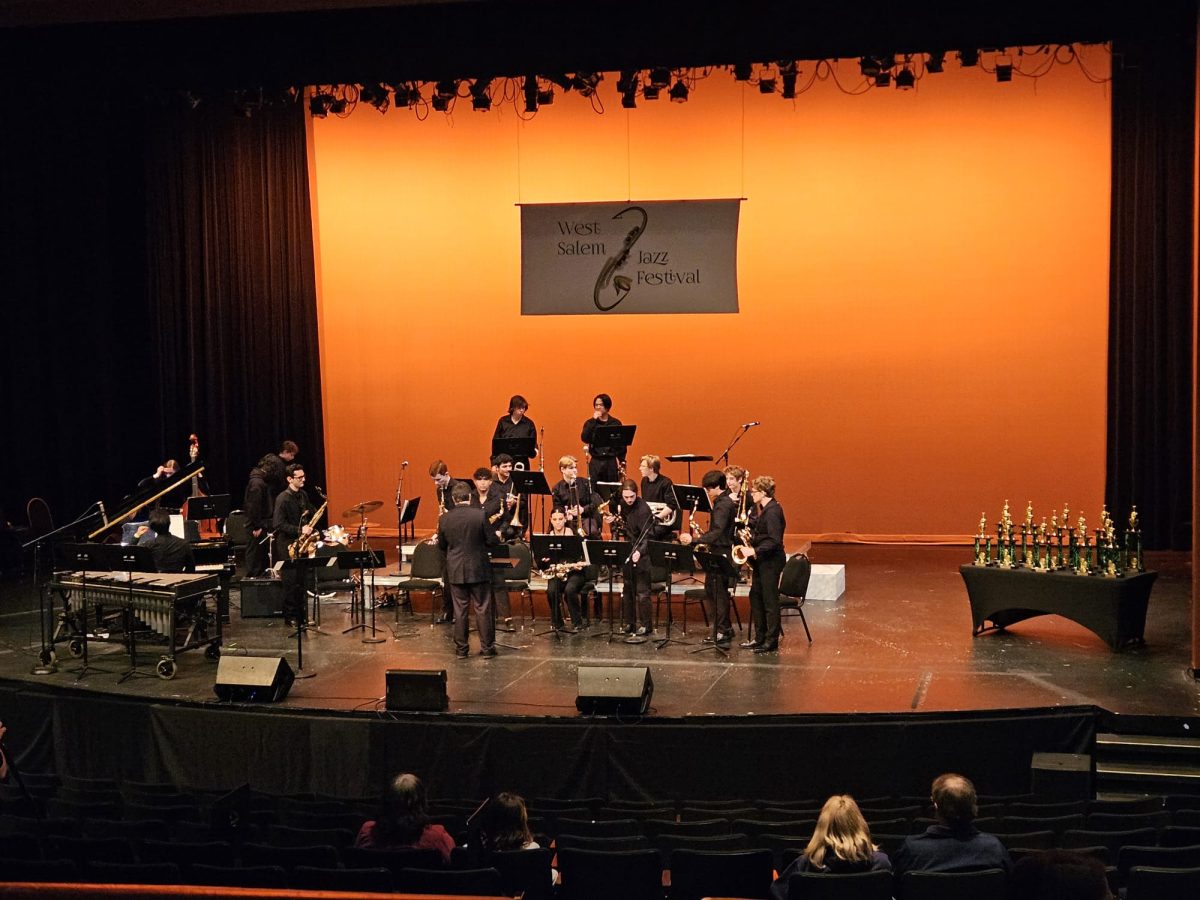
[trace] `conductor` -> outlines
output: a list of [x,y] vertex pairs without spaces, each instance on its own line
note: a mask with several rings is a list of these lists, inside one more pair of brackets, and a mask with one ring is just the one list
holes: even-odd
[[454,639],[457,659],[464,659],[469,655],[468,634],[468,602],[473,609],[481,646],[480,655],[488,659],[497,655],[494,640],[495,628],[491,610],[492,588],[492,571],[488,548],[499,543],[495,533],[488,525],[483,509],[469,506],[471,488],[463,482],[455,482],[450,491],[453,507],[440,517],[437,532],[437,543],[446,555],[446,580],[452,597],[454,613]]

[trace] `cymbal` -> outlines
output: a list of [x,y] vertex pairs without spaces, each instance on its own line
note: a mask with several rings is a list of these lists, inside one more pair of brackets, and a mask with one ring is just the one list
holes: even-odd
[[714,457],[710,455],[682,454],[667,456],[666,459],[671,462],[688,462],[713,461]]
[[362,515],[373,511],[383,506],[383,500],[374,500],[370,501],[365,501],[350,508],[343,513],[343,517],[349,517]]

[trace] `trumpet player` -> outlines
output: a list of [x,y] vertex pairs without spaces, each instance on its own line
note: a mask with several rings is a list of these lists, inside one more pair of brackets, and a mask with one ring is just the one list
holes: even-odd
[[552,488],[552,500],[553,508],[563,510],[569,525],[578,536],[591,537],[599,532],[595,515],[596,499],[589,479],[579,477],[577,457],[565,455],[559,459],[558,464],[562,477]]
[[607,393],[596,394],[593,400],[593,412],[591,418],[584,422],[581,432],[581,440],[585,443],[587,452],[590,454],[589,475],[592,481],[616,482],[623,479],[622,471],[625,463],[625,453],[611,448],[598,448],[592,445],[595,430],[599,426],[619,426],[623,424],[620,420],[610,414],[612,399]]
[[775,480],[769,476],[757,476],[748,487],[757,512],[745,554],[748,558],[753,573],[750,594],[752,633],[750,639],[741,645],[759,654],[777,651],[780,632],[780,607],[779,582],[786,560],[784,537],[786,522],[782,508],[775,499]]
[[651,540],[660,541],[672,541],[678,537],[680,516],[678,503],[672,479],[660,472],[661,460],[657,455],[649,454],[642,456],[639,461],[639,468],[641,475],[641,496],[654,512],[656,522],[652,529]]
[[[638,496],[637,485],[631,480],[624,480],[618,506],[620,523],[617,527],[623,539],[633,543],[630,555],[623,571],[622,618],[624,631],[631,636],[629,642],[640,643],[645,637],[654,633],[651,617],[650,589],[651,583],[651,563],[648,552],[648,543],[654,520],[650,507]],[[605,521],[611,525],[617,520],[617,516],[605,516]]]
[[[686,532],[681,535],[681,543],[706,546],[709,552],[729,555],[733,544],[736,509],[728,494],[726,476],[721,470],[711,470],[704,475],[701,483],[707,494],[712,510],[708,531],[695,535]],[[704,642],[728,645],[733,636],[729,612],[730,595],[727,576],[708,572],[705,577],[706,611],[715,625],[714,634],[704,638]]]
[[[493,481],[493,469],[486,467],[479,467],[473,474],[474,491],[469,496],[469,506],[483,510],[486,528],[495,536],[497,544],[503,542],[508,512],[503,489]],[[502,620],[502,629],[510,632],[515,630],[511,618],[511,601],[507,590],[499,589],[496,584],[504,579],[502,570],[493,578],[492,601],[495,607],[498,620]]]
[[[537,430],[534,421],[527,416],[528,402],[522,395],[517,394],[510,397],[508,412],[499,419],[493,435],[493,440],[513,438],[531,438],[536,440]],[[513,458],[514,465],[520,462],[520,468],[528,469],[530,462],[530,458]],[[535,457],[537,452],[535,448]]]
[[[558,564],[547,573],[547,595],[553,630],[569,634],[577,633],[579,629],[587,627],[589,623],[583,618],[581,610],[581,589],[586,581],[585,564],[581,563]],[[561,537],[576,534],[568,527],[566,512],[561,508],[555,507],[551,513],[549,534]],[[570,621],[569,625],[564,623],[562,611],[564,597]],[[540,560],[541,565],[547,565],[550,560]]]
[[[516,489],[512,476],[516,461],[510,455],[502,453],[494,455],[491,459],[493,476],[497,488],[503,494],[505,508],[508,514],[504,523],[501,536],[504,541],[512,540],[522,535],[524,531],[524,523],[528,521],[528,513],[523,502],[524,498]],[[519,504],[521,508],[519,515],[516,511]]]

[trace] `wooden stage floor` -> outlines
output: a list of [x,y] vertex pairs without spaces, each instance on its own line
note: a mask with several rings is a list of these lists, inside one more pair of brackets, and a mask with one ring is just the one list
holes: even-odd
[[[575,636],[534,634],[548,628],[544,597],[536,596],[537,620],[514,634],[499,634],[499,657],[488,661],[478,656],[474,635],[470,659],[455,660],[448,626],[429,625],[427,595],[416,596],[419,618],[394,621],[392,610],[379,610],[380,644],[362,643],[363,631],[341,633],[349,624],[346,593],[322,604],[323,634],[311,635],[304,646],[304,669],[317,675],[297,682],[280,706],[293,709],[371,713],[382,708],[386,668],[447,669],[451,714],[574,718],[578,664],[647,664],[654,680],[653,714],[665,717],[928,712],[1094,705],[1114,713],[1188,718],[1200,714],[1200,689],[1187,672],[1191,569],[1185,554],[1150,554],[1147,564],[1161,573],[1151,597],[1144,647],[1114,654],[1097,636],[1067,620],[1049,615],[1020,623],[1007,632],[972,637],[969,604],[958,568],[970,555],[966,547],[819,544],[812,551],[813,562],[845,564],[847,590],[838,602],[809,602],[805,610],[814,641],[809,645],[797,617],[785,617],[785,639],[780,653],[758,656],[735,645],[727,659],[713,652],[694,653],[703,634],[692,610],[686,645],[625,644],[596,637],[598,627]],[[216,666],[199,651],[181,654],[175,679],[137,678],[117,684],[128,663],[119,645],[98,646],[92,663],[102,670],[79,681],[69,670],[76,666],[61,647],[57,674],[31,675],[39,646],[35,593],[29,583],[0,584],[0,679],[155,700],[216,703],[212,690]],[[265,619],[241,619],[234,590],[232,620],[226,631],[225,653],[283,656],[296,668],[296,646],[281,623]],[[152,671],[156,654],[149,648],[142,665]],[[742,621],[748,623],[747,600],[739,599]]]

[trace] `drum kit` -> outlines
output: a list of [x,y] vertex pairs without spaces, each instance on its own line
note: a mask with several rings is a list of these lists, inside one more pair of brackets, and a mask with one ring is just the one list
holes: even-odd
[[357,529],[353,532],[348,530],[341,525],[332,525],[323,532],[323,544],[328,545],[349,546],[352,541],[358,542],[365,549],[367,545],[368,528],[379,527],[379,523],[368,521],[366,517],[368,513],[372,512],[383,506],[383,501],[379,500],[362,501],[343,512],[342,517],[347,519],[356,517],[360,520]]

